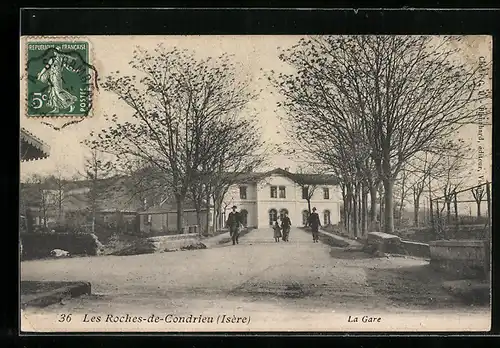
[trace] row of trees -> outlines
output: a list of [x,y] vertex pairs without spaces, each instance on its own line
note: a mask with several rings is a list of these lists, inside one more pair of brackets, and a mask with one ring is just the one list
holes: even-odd
[[394,229],[394,204],[397,199],[395,189],[399,187],[401,198],[411,192],[416,212],[415,221],[418,225],[418,212],[422,193],[426,190],[433,191],[432,182],[448,170],[450,181],[442,185],[448,196],[457,187],[452,181],[458,177],[453,165],[444,165],[444,160],[453,162],[465,152],[464,144],[455,140],[461,127],[475,122],[479,112],[485,112],[484,102],[489,94],[479,62],[475,65],[460,61],[458,45],[449,45],[461,40],[455,37],[400,36],[323,36],[304,39],[280,55],[281,60],[294,68],[292,73],[274,74],[268,77],[283,97],[278,106],[284,108],[287,113],[284,122],[302,150],[308,157],[324,165],[326,170],[334,173],[340,178],[344,202],[344,214],[351,225],[355,235],[368,230],[368,225],[376,223],[376,206],[380,206],[384,232],[392,233]]
[[[24,179],[21,184],[20,197],[20,212],[28,218],[31,212],[36,212],[40,219],[42,228],[47,229],[49,221],[53,221],[57,226],[65,223],[66,207],[72,197],[82,200],[82,210],[73,212],[81,214],[85,222],[90,215],[92,223],[92,233],[94,230],[96,217],[96,213],[99,209],[99,202],[110,194],[110,191],[115,189],[112,185],[112,181],[103,181],[109,179],[112,175],[110,162],[104,160],[98,151],[92,150],[85,159],[84,171],[68,176],[68,168],[60,165],[49,175],[33,174]],[[84,185],[75,186],[82,181]],[[78,188],[87,189],[79,192]]]
[[136,71],[137,75],[125,75],[117,72],[106,77],[102,88],[115,94],[119,100],[129,106],[133,113],[129,122],[114,116],[108,118],[111,125],[90,137],[85,143],[93,149],[111,155],[114,170],[131,173],[137,182],[135,186],[137,193],[166,194],[175,200],[177,208],[177,230],[182,231],[185,202],[189,199],[194,203],[200,225],[203,208],[211,203],[215,208],[215,222],[221,213],[223,199],[230,185],[234,183],[239,173],[252,170],[263,163],[265,156],[265,148],[261,141],[256,117],[250,112],[249,105],[255,96],[250,89],[248,79],[239,79],[238,69],[226,54],[216,58],[196,59],[193,53],[176,49],[167,50],[160,46],[151,53],[137,48],[129,65]]

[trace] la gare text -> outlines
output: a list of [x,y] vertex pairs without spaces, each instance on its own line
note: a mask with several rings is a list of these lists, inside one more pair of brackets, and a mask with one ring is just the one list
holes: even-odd
[[381,317],[363,316],[360,318],[357,316],[349,316],[347,321],[351,323],[361,322],[362,323],[380,323],[382,319]]

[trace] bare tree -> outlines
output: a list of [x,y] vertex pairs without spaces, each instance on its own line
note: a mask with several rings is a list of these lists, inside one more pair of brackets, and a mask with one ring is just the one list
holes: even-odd
[[27,219],[30,220],[30,211],[31,207],[36,207],[42,220],[43,227],[46,229],[49,216],[48,212],[51,206],[50,194],[47,188],[47,178],[37,174],[33,174],[27,178],[21,186],[21,200],[23,203]]
[[[220,217],[223,206],[224,198],[231,186],[235,184],[245,176],[254,171],[266,162],[268,154],[268,148],[264,146],[260,139],[259,128],[254,120],[248,120],[235,118],[227,123],[218,125],[219,130],[212,134],[220,139],[211,141],[216,146],[208,166],[205,185],[206,184],[210,193],[214,207],[214,221],[216,224]],[[224,137],[218,136],[218,134],[224,134]],[[218,228],[215,223],[214,229]]]
[[410,193],[411,187],[411,173],[404,167],[400,172],[395,185],[394,196],[398,198],[397,205],[397,210],[398,226],[401,227],[403,219],[403,213]]
[[58,164],[55,169],[52,175],[48,176],[46,179],[47,189],[50,193],[49,194],[51,203],[56,211],[56,218],[59,223],[64,217],[64,202],[68,199],[67,188],[69,182],[68,178],[64,173],[66,169],[66,166]]
[[422,195],[426,188],[428,181],[440,174],[436,172],[440,163],[441,155],[425,152],[422,154],[415,156],[414,160],[409,162],[408,166],[412,172],[413,176],[413,182],[410,188],[412,193],[413,206],[414,210],[414,226],[418,227],[420,223],[420,203]]
[[297,125],[296,136],[302,140],[312,142],[308,138],[317,137],[317,142],[324,143],[326,137],[346,139],[357,137],[357,149],[360,144],[368,147],[380,180],[384,188],[384,231],[391,234],[394,229],[393,188],[402,166],[422,151],[435,151],[441,144],[441,140],[448,138],[464,125],[474,122],[480,105],[487,97],[488,93],[480,83],[479,64],[462,63],[457,59],[459,48],[448,43],[460,41],[458,37],[392,36],[325,36],[303,39],[295,46],[281,54],[280,58],[294,67],[297,72],[289,74],[280,74],[274,78],[279,91],[285,98],[284,106]]
[[470,190],[476,202],[477,208],[477,217],[480,218],[481,216],[481,203],[486,193],[483,186],[478,186]]
[[308,205],[308,211],[310,215],[311,213],[311,200],[314,195],[315,192],[318,187],[318,185],[314,184],[312,184],[308,181],[304,179],[304,175],[302,174],[306,174],[306,171],[303,166],[299,166],[296,171],[296,174],[299,174],[296,178],[295,180],[297,184],[301,189],[302,198],[306,200]]
[[247,90],[247,81],[239,81],[236,77],[236,68],[227,55],[199,60],[195,59],[193,54],[175,48],[168,51],[159,46],[154,52],[145,52],[139,49],[135,53],[130,65],[138,71],[138,76],[120,76],[118,72],[107,77],[103,85],[105,89],[114,93],[133,110],[133,122],[118,123],[117,118],[113,117],[114,125],[102,131],[94,141],[94,145],[117,156],[118,161],[128,161],[132,158],[140,158],[153,168],[164,174],[170,185],[177,207],[177,231],[183,230],[183,219],[184,203],[191,184],[196,181],[204,162],[213,153],[207,147],[207,137],[214,138],[214,125],[224,124],[242,110],[253,97]]
[[109,188],[109,183],[105,182],[104,180],[110,177],[112,172],[112,163],[104,158],[103,154],[98,150],[94,148],[90,148],[90,154],[85,159],[85,176],[88,186],[87,196],[92,220],[91,232],[95,234],[96,217],[99,207],[100,201],[106,197],[108,186]]
[[[471,173],[470,168],[464,154],[448,154],[443,156],[440,162],[441,170],[442,175],[437,180],[441,188],[443,196],[443,208],[446,207],[446,222],[450,224],[451,218],[451,205],[456,194],[463,186],[466,182]],[[467,168],[470,171],[467,173]]]

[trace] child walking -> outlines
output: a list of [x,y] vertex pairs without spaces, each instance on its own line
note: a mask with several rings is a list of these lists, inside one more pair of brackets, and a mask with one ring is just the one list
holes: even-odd
[[275,242],[279,242],[280,239],[282,235],[281,232],[281,228],[277,220],[274,223],[273,228],[274,232],[274,236]]

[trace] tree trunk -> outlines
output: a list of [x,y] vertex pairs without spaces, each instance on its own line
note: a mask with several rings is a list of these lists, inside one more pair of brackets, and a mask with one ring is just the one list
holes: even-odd
[[[358,204],[358,230],[359,232],[362,228],[363,221],[362,220],[362,186],[360,190],[358,187],[358,194],[357,198]],[[358,186],[359,188],[359,183]]]
[[342,185],[342,195],[343,205],[342,209],[343,211],[342,222],[344,227],[348,232],[348,203],[346,189],[345,185]]
[[347,235],[351,235],[352,228],[351,228],[353,224],[352,214],[353,210],[353,200],[352,185],[348,183],[346,191],[347,205],[347,214],[346,218],[347,226]]
[[200,230],[197,232],[200,233],[202,232],[202,226],[203,228],[202,224],[201,213],[201,209],[197,208],[199,209],[196,209],[196,214],[197,226]]
[[447,196],[446,201],[447,216],[446,218],[447,224],[449,224],[451,220],[451,201],[449,200],[449,196],[448,198]]
[[95,230],[96,214],[96,210],[97,209],[93,208],[92,215],[92,224],[91,231],[92,229],[92,234],[95,234]]
[[184,200],[181,196],[176,196],[177,217],[176,221],[177,231],[178,234],[183,234],[184,220]]
[[58,193],[58,222],[60,222],[62,217],[62,193],[60,190]]
[[311,199],[309,197],[307,200],[308,207],[308,211],[310,215],[311,213],[311,201],[310,203]]
[[417,227],[419,226],[419,198],[418,196],[414,198],[414,226]]
[[43,210],[43,226],[46,230],[47,226],[47,212],[45,208]]
[[385,223],[384,220],[384,194],[385,193],[381,192],[379,194],[379,222],[378,231],[381,231]]
[[432,196],[431,183],[431,178],[429,177],[428,189],[429,199],[429,221],[434,232],[435,232],[434,227],[435,229],[434,218],[434,213]]
[[400,204],[398,208],[398,228],[401,228],[403,219],[403,203],[404,205],[403,199],[401,199]]
[[477,217],[480,218],[481,216],[481,200],[480,200],[476,202],[477,206]]
[[367,215],[368,210],[367,208],[368,196],[368,192],[366,189],[365,185],[363,185],[362,192],[362,199],[361,204],[362,208],[361,213],[361,220],[362,224],[361,231],[361,235],[364,236],[366,235],[368,226],[367,225]]
[[353,233],[354,237],[358,237],[358,198],[359,192],[358,184],[355,184],[354,193],[354,195],[352,195],[353,205],[353,215],[352,213],[353,221]]
[[393,234],[394,230],[393,195],[393,191],[394,181],[391,179],[383,179],[384,193],[384,232],[389,234]]
[[370,225],[371,230],[375,227],[376,223],[376,219],[377,211],[376,213],[377,197],[377,193],[378,189],[376,185],[372,185],[369,189],[370,195],[370,209],[369,213]]
[[207,204],[206,211],[205,231],[205,235],[208,236],[210,233],[210,223],[211,211],[210,204]]

